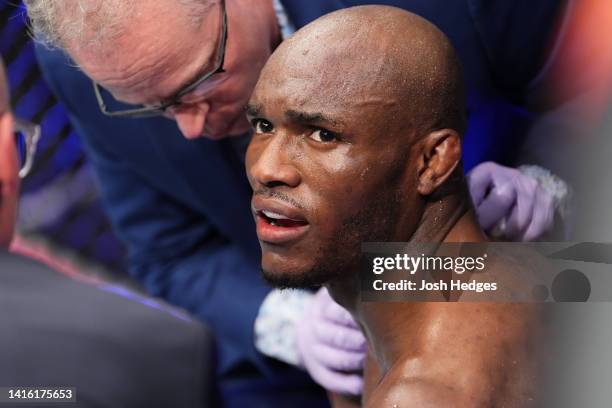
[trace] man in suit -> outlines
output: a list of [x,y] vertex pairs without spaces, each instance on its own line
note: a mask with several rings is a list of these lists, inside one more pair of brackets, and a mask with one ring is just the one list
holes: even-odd
[[[353,393],[360,388],[360,379],[344,372],[358,368],[363,358],[362,345],[351,322],[336,317],[342,313],[320,312],[333,308],[328,297],[320,296],[311,301],[305,293],[281,293],[269,288],[258,278],[259,252],[249,205],[250,190],[242,169],[249,125],[242,111],[262,67],[273,49],[295,29],[330,11],[362,3],[358,1],[321,0],[310,2],[265,0],[189,1],[178,3],[164,0],[131,2],[90,0],[79,2],[79,7],[69,7],[70,2],[27,1],[28,11],[41,38],[65,49],[90,79],[60,53],[39,48],[39,60],[48,83],[66,107],[85,144],[100,182],[105,204],[119,237],[128,245],[130,271],[151,293],[186,308],[211,325],[219,341],[217,378],[228,403],[241,404],[240,396],[252,395],[252,401],[276,401],[292,392],[313,396],[304,375],[280,362],[306,367],[316,381],[333,390]],[[486,160],[504,160],[526,115],[515,103],[523,102],[529,86],[544,66],[546,48],[560,4],[556,1],[523,2],[515,6],[478,1],[454,2],[419,0],[395,1],[378,1],[417,12],[437,24],[457,46],[470,90],[471,133],[466,136],[468,168]],[[550,195],[533,180],[512,169],[492,164],[474,179],[482,222],[491,230],[506,219],[506,232],[516,240],[538,236],[550,227],[553,204]],[[163,118],[126,119],[157,114],[173,119],[177,124]],[[311,333],[335,333],[325,338]],[[97,83],[94,91],[90,78]]]
[[9,109],[8,92],[3,66],[0,59],[0,321],[3,330],[0,336],[0,386],[19,390],[25,387],[54,387],[71,388],[78,407],[206,407],[213,403],[212,360],[213,354],[211,333],[202,324],[188,317],[186,313],[155,300],[112,286],[99,287],[72,280],[34,261],[8,252],[14,229],[20,174],[27,172],[27,165],[18,154],[13,117]]

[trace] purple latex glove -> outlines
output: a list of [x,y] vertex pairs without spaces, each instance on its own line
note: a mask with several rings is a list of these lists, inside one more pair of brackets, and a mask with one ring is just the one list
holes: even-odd
[[300,356],[300,363],[317,383],[328,390],[342,394],[357,395],[361,394],[363,387],[363,381],[362,372],[366,356],[367,349],[366,340],[360,329],[349,313],[332,299],[325,288],[321,288],[316,294],[311,305],[297,326],[297,343]]
[[480,225],[487,233],[498,228],[503,238],[516,241],[532,241],[538,238],[553,227],[555,208],[552,195],[542,188],[536,180],[512,168],[502,166],[492,162],[484,162],[472,169],[467,175],[468,184]]

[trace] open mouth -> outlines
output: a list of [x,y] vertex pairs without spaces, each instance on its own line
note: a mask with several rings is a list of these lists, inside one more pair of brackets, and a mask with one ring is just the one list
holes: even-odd
[[257,212],[258,217],[262,217],[263,221],[272,226],[284,228],[292,228],[304,226],[308,225],[307,221],[301,220],[297,220],[289,218],[281,214],[266,210],[261,210]]
[[[259,209],[255,211],[256,224],[258,237],[261,242],[267,244],[285,244],[300,238],[309,230],[309,223],[294,211],[280,208],[280,210],[264,209]],[[282,214],[281,211],[287,214]]]

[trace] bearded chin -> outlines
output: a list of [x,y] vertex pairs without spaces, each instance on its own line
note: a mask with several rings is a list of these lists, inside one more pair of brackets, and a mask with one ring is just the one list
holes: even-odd
[[280,272],[267,270],[262,268],[261,271],[262,276],[267,283],[276,288],[281,289],[287,289],[291,288],[296,289],[310,289],[322,286],[324,284],[334,279],[340,274],[327,268],[323,268],[319,264],[316,268],[304,271],[286,271]]
[[[286,262],[278,268],[268,268],[262,267],[261,272],[264,279],[267,283],[276,288],[285,289],[289,288],[304,289],[315,288],[331,282],[340,278],[347,278],[358,274],[361,256],[361,244],[368,241],[381,242],[387,242],[392,241],[394,229],[398,218],[399,208],[399,202],[391,191],[389,200],[376,200],[376,205],[365,206],[356,216],[348,217],[335,234],[310,251],[310,259],[302,259],[303,254],[297,259],[291,259],[292,263]],[[295,267],[301,263],[301,267]]]

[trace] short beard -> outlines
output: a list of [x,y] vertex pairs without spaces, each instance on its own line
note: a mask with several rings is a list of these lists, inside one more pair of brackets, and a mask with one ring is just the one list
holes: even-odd
[[[394,226],[397,221],[400,208],[400,202],[398,196],[392,195],[392,199],[382,201],[382,205],[378,202],[378,206],[371,206],[363,208],[361,212],[347,220],[342,226],[336,236],[330,239],[316,251],[312,251],[317,254],[312,267],[307,270],[278,273],[261,269],[261,273],[264,280],[273,287],[281,289],[293,288],[298,289],[310,289],[319,287],[330,282],[344,277],[349,278],[358,274],[361,257],[361,243],[369,241],[376,241],[385,242],[390,241],[393,235]],[[337,245],[345,245],[344,249],[337,249]]]
[[321,286],[333,278],[330,278],[328,271],[317,267],[316,269],[312,269],[304,273],[290,273],[276,274],[273,272],[261,269],[261,275],[266,282],[273,287],[279,289],[315,289]]

